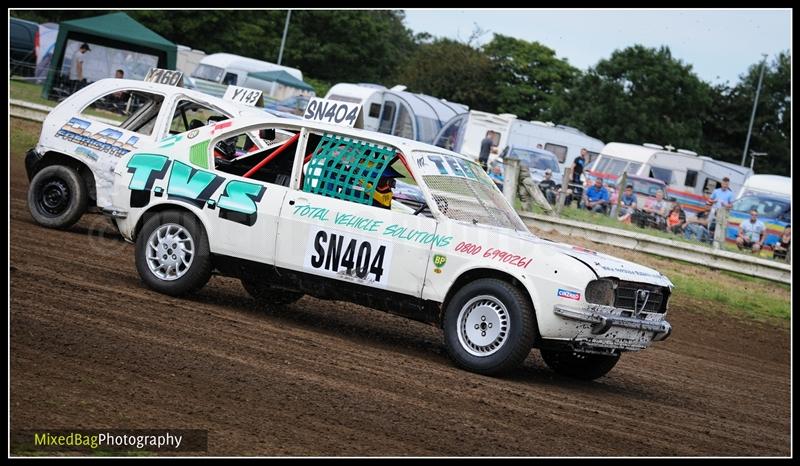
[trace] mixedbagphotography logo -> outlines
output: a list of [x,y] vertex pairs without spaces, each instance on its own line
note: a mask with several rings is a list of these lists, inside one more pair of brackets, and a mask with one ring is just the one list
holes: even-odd
[[207,450],[207,430],[185,429],[89,429],[62,430],[42,429],[40,430],[11,430],[11,454],[23,456],[45,452],[82,452],[90,454],[94,452],[203,452]]

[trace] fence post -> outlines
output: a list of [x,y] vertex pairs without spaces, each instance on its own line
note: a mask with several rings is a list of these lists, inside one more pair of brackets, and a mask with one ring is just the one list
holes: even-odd
[[512,207],[514,208],[514,202],[517,194],[519,170],[519,159],[504,158],[503,162],[504,166],[503,180],[503,193],[506,198]]
[[567,193],[567,189],[569,189],[569,183],[572,177],[572,166],[567,166],[564,170],[563,176],[562,178],[561,189],[558,195],[556,206],[556,215],[559,215],[564,206]]
[[727,221],[727,208],[723,206],[716,209],[716,224],[715,228],[713,244],[712,245],[714,249],[720,249],[725,240],[726,235]]
[[617,216],[621,202],[621,198],[625,188],[627,181],[627,171],[624,171],[618,180],[616,187],[616,191],[617,199],[614,210],[610,208],[612,217]]

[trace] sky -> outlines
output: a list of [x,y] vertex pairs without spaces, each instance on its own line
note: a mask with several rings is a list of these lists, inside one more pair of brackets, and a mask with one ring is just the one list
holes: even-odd
[[587,10],[433,10],[406,9],[406,24],[414,33],[427,32],[436,37],[443,37],[467,41],[475,28],[475,23],[486,32],[476,43],[482,45],[492,39],[493,32],[529,41],[537,41],[555,51],[558,57],[583,70],[596,65],[598,61],[609,58],[615,50],[638,44],[648,47],[668,46],[674,58],[690,65],[699,78],[712,84],[728,83],[734,85],[749,66],[762,60],[765,53],[771,62],[780,51],[791,50],[791,10]]

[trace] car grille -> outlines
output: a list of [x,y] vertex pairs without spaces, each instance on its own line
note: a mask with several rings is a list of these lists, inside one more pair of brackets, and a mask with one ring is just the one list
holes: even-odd
[[636,311],[634,307],[637,290],[643,289],[649,291],[650,295],[643,310],[645,312],[649,312],[662,313],[666,312],[666,302],[669,296],[669,292],[662,287],[641,283],[624,281],[620,281],[616,289],[614,307]]

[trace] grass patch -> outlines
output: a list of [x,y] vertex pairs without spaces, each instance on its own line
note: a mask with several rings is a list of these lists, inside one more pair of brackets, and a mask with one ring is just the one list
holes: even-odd
[[733,284],[721,284],[711,276],[707,280],[681,274],[670,274],[670,280],[676,285],[676,292],[696,299],[715,302],[721,304],[726,308],[735,309],[756,320],[762,321],[772,319],[789,320],[791,313],[790,303],[784,297],[776,297],[769,293],[752,289],[755,287],[743,287]]
[[58,105],[56,101],[49,100],[42,98],[42,85],[10,79],[9,82],[11,99],[22,100],[32,103],[50,106]]
[[11,154],[17,154],[24,155],[28,149],[32,148],[37,144],[41,130],[41,123],[15,118],[10,118],[10,149]]

